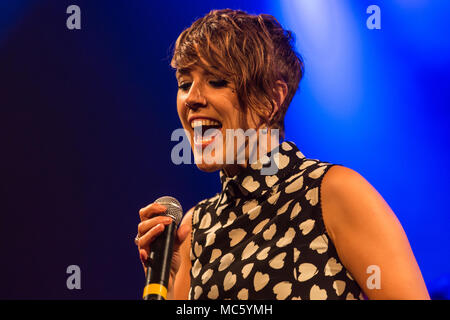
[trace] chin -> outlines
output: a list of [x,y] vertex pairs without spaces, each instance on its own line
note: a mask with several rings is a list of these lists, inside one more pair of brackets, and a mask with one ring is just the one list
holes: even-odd
[[[209,158],[209,163],[206,162],[206,158],[199,154],[192,147],[192,151],[194,156],[194,162],[197,166],[199,170],[206,172],[214,172],[220,170],[224,167],[225,159],[226,159],[225,155],[221,155],[219,161],[215,156],[215,151],[212,152],[211,157],[213,158]],[[197,158],[199,162],[197,164]],[[221,161],[222,159],[222,163],[220,163]]]
[[201,163],[196,163],[197,166],[199,170],[206,172],[214,172],[222,169],[223,167],[223,165],[219,164],[214,164],[216,163],[211,164]]

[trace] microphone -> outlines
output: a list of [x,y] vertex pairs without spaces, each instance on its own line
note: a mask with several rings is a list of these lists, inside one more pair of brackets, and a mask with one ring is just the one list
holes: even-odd
[[175,198],[169,196],[165,196],[157,199],[155,203],[161,204],[167,208],[166,212],[162,215],[170,217],[174,220],[170,225],[166,225],[164,231],[152,242],[149,257],[147,261],[147,265],[146,284],[143,291],[143,300],[166,300],[173,250],[173,244],[176,233],[177,226],[181,221],[183,213],[181,205]]

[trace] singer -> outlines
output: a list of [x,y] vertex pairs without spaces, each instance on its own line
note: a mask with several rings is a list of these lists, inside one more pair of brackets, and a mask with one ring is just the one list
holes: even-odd
[[[195,161],[199,169],[208,172],[220,171],[221,191],[210,198],[201,201],[186,213],[176,233],[166,299],[429,299],[427,289],[403,228],[388,205],[374,188],[358,173],[344,166],[305,157],[294,142],[284,140],[284,116],[303,76],[304,66],[302,59],[294,50],[292,33],[284,29],[274,17],[266,14],[254,15],[238,10],[213,10],[184,30],[176,41],[171,66],[175,69],[178,84],[177,107],[181,123],[188,135],[194,154],[204,151],[211,143],[223,144],[222,148],[212,149],[213,157],[224,161],[209,162]],[[173,220],[160,214],[167,209],[159,204],[153,203],[141,209],[137,241],[140,257],[145,269],[152,243]],[[265,139],[266,154],[259,154],[255,163],[248,162],[252,139],[245,139],[245,163],[238,163],[237,156],[240,146],[221,141],[227,130],[242,131],[263,128],[270,134],[278,131],[280,139],[274,140],[258,134],[255,140],[258,145]],[[275,163],[278,171],[270,175],[262,175],[262,169],[269,160]]]

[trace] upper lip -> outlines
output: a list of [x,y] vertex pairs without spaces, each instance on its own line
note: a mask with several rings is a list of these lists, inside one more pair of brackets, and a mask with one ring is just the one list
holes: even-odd
[[207,116],[200,115],[196,115],[194,116],[188,117],[188,122],[191,124],[193,120],[200,119],[207,119],[216,121],[220,123],[222,122],[214,118]]

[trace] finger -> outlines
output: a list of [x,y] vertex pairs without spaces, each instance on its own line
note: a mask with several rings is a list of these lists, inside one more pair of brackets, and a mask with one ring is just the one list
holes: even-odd
[[140,248],[139,253],[140,260],[144,269],[145,274],[147,274],[147,270],[148,264],[149,253],[145,250]]
[[139,254],[141,262],[145,264],[145,263],[148,259],[148,257],[149,255],[147,251],[143,249],[139,249]]
[[139,214],[141,221],[151,218],[153,216],[158,215],[166,211],[167,209],[166,207],[160,204],[156,203],[152,203],[147,206],[139,210]]
[[167,225],[173,222],[173,220],[171,217],[163,216],[157,216],[150,219],[146,220],[143,221],[138,224],[138,235],[139,237],[144,234],[149,230],[156,226],[156,225],[161,223],[162,224]]
[[161,223],[155,226],[144,234],[143,236],[139,238],[138,245],[139,249],[149,250],[150,245],[154,240],[157,236],[161,234],[165,228],[163,223],[162,225]]

